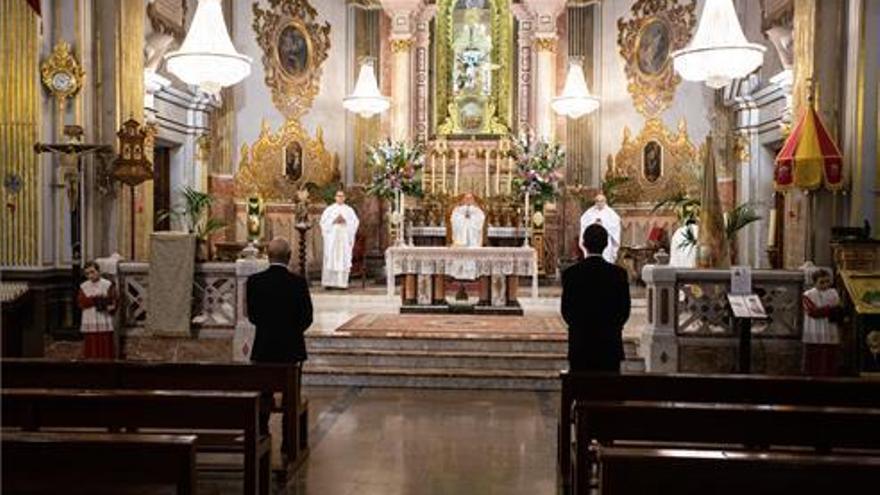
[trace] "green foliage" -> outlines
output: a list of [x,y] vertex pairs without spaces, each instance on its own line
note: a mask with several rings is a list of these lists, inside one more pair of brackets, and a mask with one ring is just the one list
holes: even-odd
[[689,220],[698,220],[701,206],[701,199],[689,197],[685,192],[679,192],[655,204],[650,213],[654,213],[663,208],[670,208],[674,210],[680,223],[684,224]]
[[613,176],[602,182],[602,191],[605,196],[609,206],[613,206],[619,198],[619,189],[631,181],[631,178],[627,176]]
[[726,238],[730,241],[735,240],[738,231],[762,218],[755,211],[754,206],[750,203],[745,203],[737,206],[732,210],[725,214],[725,232]]
[[194,234],[198,240],[207,240],[210,235],[226,226],[222,220],[210,216],[210,209],[214,201],[214,197],[208,193],[202,192],[187,186],[180,193],[184,199],[182,207],[169,211],[159,212],[159,220],[171,218],[182,222],[189,233]]

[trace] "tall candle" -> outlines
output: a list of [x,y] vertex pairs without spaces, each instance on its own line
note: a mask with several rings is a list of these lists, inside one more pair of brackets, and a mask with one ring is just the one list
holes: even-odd
[[444,150],[442,157],[442,192],[445,194],[447,191],[447,156]]
[[500,184],[501,170],[501,162],[500,153],[496,151],[496,165],[495,188],[495,194],[501,194]]
[[768,234],[768,247],[774,247],[776,239],[776,234],[777,212],[775,208],[770,210]]
[[454,174],[454,195],[458,196],[459,192],[459,179],[460,157],[460,150],[456,149],[455,152],[455,160],[454,167],[455,165]]
[[432,153],[431,156],[431,187],[430,189],[432,194],[435,193],[436,175],[436,154]]
[[490,154],[488,149],[485,150],[485,195],[487,199],[491,195],[490,188],[491,183],[490,178],[490,166],[489,162],[490,158]]
[[508,157],[508,173],[507,190],[508,194],[512,194],[512,185],[513,163],[513,158]]

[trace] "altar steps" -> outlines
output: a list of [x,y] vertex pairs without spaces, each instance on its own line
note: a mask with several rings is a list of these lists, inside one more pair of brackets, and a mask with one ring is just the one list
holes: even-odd
[[[566,367],[566,342],[555,339],[491,338],[397,338],[385,336],[373,337],[323,334],[319,335],[307,335],[307,347],[310,356],[304,367],[303,382],[308,385],[341,385],[345,386],[537,390],[559,390],[558,372]],[[637,341],[628,338],[625,342],[626,360],[623,367],[628,371],[644,371],[644,361],[636,355]]]

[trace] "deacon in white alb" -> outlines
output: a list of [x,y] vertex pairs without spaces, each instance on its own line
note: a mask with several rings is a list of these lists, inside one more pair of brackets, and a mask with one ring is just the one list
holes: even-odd
[[335,196],[335,203],[327,207],[323,213],[320,221],[324,250],[323,254],[322,287],[347,288],[356,233],[359,225],[359,221],[353,209],[345,203],[345,193],[340,189]]
[[[621,223],[619,215],[607,204],[607,199],[604,194],[599,193],[595,198],[594,205],[583,214],[580,221],[580,238],[583,239],[583,233],[589,225],[596,224],[602,225],[608,233],[608,244],[602,255],[604,259],[610,263],[615,263],[617,259],[621,236]],[[586,257],[586,251],[582,244],[580,246]]]
[[471,247],[481,247],[483,240],[483,228],[485,220],[485,214],[476,203],[474,196],[469,193],[464,196],[462,204],[453,209],[451,216],[452,240],[454,246]]

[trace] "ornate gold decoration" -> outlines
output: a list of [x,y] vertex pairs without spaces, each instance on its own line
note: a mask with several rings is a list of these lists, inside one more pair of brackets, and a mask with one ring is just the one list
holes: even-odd
[[542,38],[535,38],[535,50],[539,52],[543,51],[556,52],[558,41],[556,38],[549,38],[546,37]]
[[[640,133],[633,138],[629,127],[624,128],[621,149],[617,154],[613,165],[608,167],[606,174],[606,180],[613,177],[630,177],[629,181],[619,186],[618,198],[623,203],[634,203],[657,202],[681,192],[688,192],[692,197],[698,196],[700,172],[697,148],[690,142],[684,120],[679,122],[677,135],[669,131],[660,119],[654,118],[648,120]],[[661,167],[660,174],[653,182],[645,172],[645,158],[646,148],[659,146],[661,153]]]
[[119,140],[119,153],[115,161],[112,174],[115,179],[127,185],[133,187],[153,178],[153,172],[151,163],[147,156],[147,140],[152,131],[135,120],[131,118],[125,122],[117,133]]
[[[516,51],[513,42],[513,18],[510,8],[511,0],[487,0],[492,12],[492,60],[498,67],[492,82],[492,95],[488,109],[495,111],[487,117],[483,132],[489,134],[508,134],[512,121],[512,100],[511,96],[513,57]],[[437,0],[436,32],[434,41],[436,42],[436,70],[434,84],[435,113],[433,119],[437,134],[455,134],[460,128],[453,119],[457,119],[457,111],[452,111],[456,106],[453,97],[451,83],[454,59],[453,44],[453,12],[456,0]]]
[[330,24],[326,21],[322,26],[316,22],[317,12],[307,0],[269,0],[270,9],[266,10],[259,7],[259,3],[253,3],[254,20],[252,25],[264,54],[262,60],[265,72],[265,83],[272,91],[273,104],[289,119],[298,119],[308,111],[319,90],[323,63],[327,58],[330,47]]
[[[338,181],[340,176],[336,157],[325,148],[322,128],[318,128],[316,138],[312,139],[297,120],[289,120],[274,134],[267,122],[263,122],[259,138],[249,147],[245,143],[241,149],[241,159],[238,170],[234,178],[236,198],[241,199],[257,196],[266,201],[294,202],[298,191],[309,183],[321,187]],[[298,146],[302,153],[300,177],[293,181],[284,175],[285,167],[284,160],[286,151],[290,145]]]
[[391,50],[393,53],[408,52],[411,48],[413,44],[413,38],[399,38],[397,39],[392,39],[390,42]]
[[55,46],[51,54],[41,65],[40,70],[43,83],[51,94],[57,99],[59,108],[63,110],[67,99],[73,96],[81,89],[85,73],[79,63],[70,51],[70,45],[64,41],[60,41]]
[[675,91],[682,78],[674,70],[670,55],[672,51],[684,48],[690,39],[697,19],[695,14],[696,0],[683,0],[685,4],[680,4],[678,0],[638,0],[631,8],[632,18],[626,21],[624,16],[618,19],[618,46],[620,54],[625,61],[625,71],[629,83],[627,88],[633,99],[633,104],[637,111],[650,118],[659,114],[671,105]]

